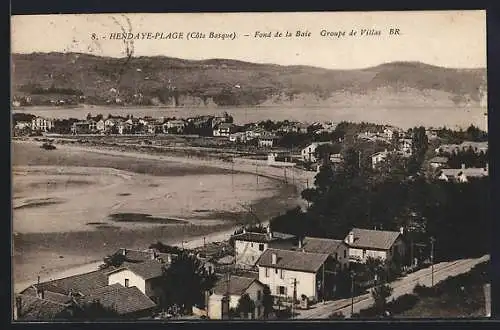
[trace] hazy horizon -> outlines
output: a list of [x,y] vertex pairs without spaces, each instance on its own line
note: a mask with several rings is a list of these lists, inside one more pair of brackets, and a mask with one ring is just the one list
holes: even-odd
[[[190,60],[227,59],[253,63],[272,64],[287,66],[310,66],[328,69],[362,69],[393,62],[419,62],[439,67],[472,69],[486,67],[486,17],[484,9],[459,11],[358,12],[263,13],[205,13],[121,14],[38,15],[11,16],[11,53],[27,54],[37,52],[79,53],[116,58],[126,57],[129,45],[134,57],[148,56],[162,56]],[[137,40],[126,42],[109,38],[110,33],[125,33],[170,32],[233,33],[239,36],[233,40],[200,39],[182,40]],[[320,31],[351,31],[364,29],[382,31],[382,35],[335,38],[330,36],[320,36]],[[255,37],[256,32],[290,31],[293,35],[297,30],[311,32],[311,37],[271,38]],[[389,28],[401,29],[401,36],[389,36]],[[98,36],[97,40],[92,39],[92,33]]]

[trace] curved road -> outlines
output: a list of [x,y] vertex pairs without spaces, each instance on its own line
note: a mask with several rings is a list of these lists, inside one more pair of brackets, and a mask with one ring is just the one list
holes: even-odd
[[[326,319],[332,314],[336,312],[340,312],[347,318],[351,318],[351,298],[325,302],[324,304],[320,302],[308,310],[297,310],[298,314],[297,319]],[[490,256],[486,255],[482,257],[474,259],[463,259],[447,262],[442,262],[434,265],[434,285],[450,276],[455,276],[469,271],[476,265],[485,261],[489,260]],[[432,282],[431,267],[429,267],[410,274],[389,284],[393,287],[393,294],[389,297],[388,301],[395,299],[402,295],[412,293],[414,288],[418,284],[431,287]],[[354,298],[354,305],[353,312],[358,314],[361,309],[365,309],[373,305],[373,300],[370,292]]]

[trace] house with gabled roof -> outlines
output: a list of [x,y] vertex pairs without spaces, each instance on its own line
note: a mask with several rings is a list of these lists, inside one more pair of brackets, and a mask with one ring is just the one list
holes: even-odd
[[224,122],[217,125],[213,128],[213,136],[218,137],[228,137],[233,133],[234,133],[236,129],[236,125],[232,124],[234,123],[228,123]]
[[125,263],[120,267],[112,271],[107,274],[107,285],[112,285],[117,283],[122,285],[125,287],[137,287],[143,294],[152,299],[155,303],[159,303],[162,296],[163,295],[161,285],[161,278],[164,272],[169,266],[170,264],[162,262],[158,260],[149,260],[138,263]]
[[298,300],[302,295],[306,297],[311,301],[317,301],[327,295],[327,282],[331,275],[335,270],[335,263],[329,253],[315,253],[299,251],[279,249],[267,249],[261,256],[257,262],[259,273],[259,281],[269,286],[272,295],[281,298],[292,298],[295,290],[295,296]]
[[262,233],[248,232],[244,229],[243,233],[233,236],[235,249],[235,261],[236,265],[242,268],[253,268],[257,261],[264,251],[271,247],[280,248],[293,247],[295,244],[296,237],[293,235],[277,232],[273,232],[268,226],[267,233]]
[[445,181],[449,181],[462,183],[466,183],[473,179],[483,178],[489,176],[489,172],[488,165],[484,168],[466,168],[464,163],[462,167],[457,169],[448,169],[450,168],[441,169],[438,179]]
[[374,230],[368,229],[353,228],[344,239],[344,242],[349,246],[349,262],[364,263],[368,257],[379,258],[382,260],[391,260],[397,253],[400,256],[404,256],[406,248],[402,238],[402,233],[397,231]]
[[429,165],[433,168],[439,168],[443,167],[447,165],[449,160],[447,157],[441,156],[437,156],[432,158],[429,160]]
[[348,268],[349,264],[348,247],[345,241],[327,238],[305,237],[298,241],[298,245],[296,250],[314,253],[329,254],[334,260],[338,262],[339,268],[340,270],[344,270]]
[[16,321],[55,321],[68,319],[73,313],[73,300],[69,298],[64,301],[57,301],[57,299],[52,299],[52,297],[43,298],[40,296],[35,296],[28,294],[15,294],[15,303],[13,307],[13,319]]
[[228,308],[236,308],[241,297],[246,293],[256,306],[250,317],[252,319],[258,319],[262,318],[264,312],[263,301],[264,284],[255,278],[239,276],[229,274],[219,279],[209,293],[207,308],[207,314],[210,319],[223,319],[223,311],[225,312],[223,306],[223,299],[227,294],[228,298]]
[[95,290],[86,296],[79,299],[79,303],[90,303],[96,301],[98,301],[103,307],[112,309],[122,318],[136,318],[152,316],[157,306],[153,301],[144,294],[135,286],[125,287],[118,283],[117,283],[101,288]]
[[37,283],[20,292],[22,294],[28,294],[33,296],[42,295],[47,295],[52,293],[76,297],[84,296],[97,289],[108,285],[107,274],[111,269],[104,269],[81,274],[45,282]]

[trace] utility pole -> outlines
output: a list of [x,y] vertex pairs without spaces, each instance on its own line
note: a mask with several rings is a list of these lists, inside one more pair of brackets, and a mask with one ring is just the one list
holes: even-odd
[[354,313],[354,307],[353,309],[354,303],[354,282],[355,272],[353,271],[351,271],[351,304],[351,319]]
[[285,168],[284,166],[284,178],[286,184],[287,182],[286,167]]
[[431,286],[434,286],[434,248],[435,238],[433,237],[432,236],[430,240],[431,242],[431,256],[430,254],[431,260]]
[[292,305],[292,309],[291,307],[292,314],[292,318],[294,318],[295,306],[295,302],[297,298],[297,293],[296,289],[297,285],[297,281],[295,277],[293,280],[293,288]]
[[256,183],[258,187],[259,181],[258,168],[258,164],[256,164]]
[[322,298],[324,304],[325,302],[325,266],[323,263],[322,270]]
[[203,237],[203,245],[205,248],[206,244],[206,237]]
[[231,179],[232,191],[234,191],[234,157],[231,162]]

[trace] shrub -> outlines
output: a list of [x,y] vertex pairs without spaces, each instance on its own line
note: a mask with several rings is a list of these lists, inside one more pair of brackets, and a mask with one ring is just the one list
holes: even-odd
[[423,297],[431,297],[436,295],[437,291],[435,288],[429,287],[428,287],[424,285],[417,284],[412,292],[418,296]]
[[396,314],[401,313],[412,308],[416,305],[419,300],[419,299],[416,295],[412,294],[404,294],[395,300],[391,301],[388,305],[388,308],[392,314]]

